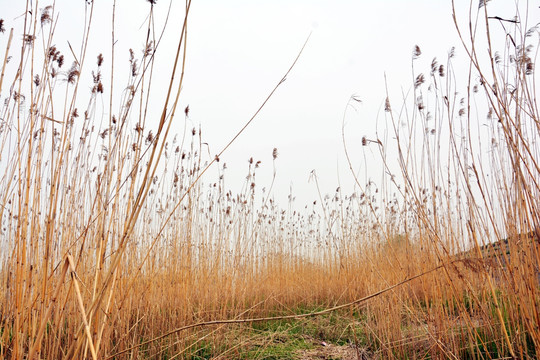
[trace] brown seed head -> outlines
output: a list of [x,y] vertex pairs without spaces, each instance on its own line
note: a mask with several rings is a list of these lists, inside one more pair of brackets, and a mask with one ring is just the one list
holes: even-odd
[[433,58],[431,65],[431,75],[433,75],[437,72],[438,68],[438,64],[436,58]]
[[415,46],[413,50],[413,59],[414,59],[418,58],[421,54],[422,53],[418,45],[415,45]]
[[41,25],[43,26],[51,22],[50,10],[52,9],[52,6],[50,5],[44,8],[41,14],[41,19],[40,17]]
[[131,64],[131,73],[133,77],[137,76],[137,60],[134,60]]
[[419,74],[416,78],[414,86],[416,87],[414,88],[417,88],[422,84],[425,82],[425,78],[423,74]]
[[76,63],[75,61],[72,65],[72,66],[68,72],[67,78],[67,82],[71,84],[74,84],[76,80],[76,79],[80,74]]
[[57,56],[58,53],[59,55],[59,50],[58,52],[56,48],[53,44],[53,46],[49,47],[48,54],[49,58],[53,60],[53,61],[56,60]]
[[35,39],[35,36],[30,34],[24,34],[23,39],[23,43],[24,41],[25,45],[32,45]]
[[385,110],[386,112],[390,112],[391,111],[391,107],[390,102],[388,96],[385,101]]
[[530,61],[528,63],[527,61],[525,72],[526,75],[530,75],[533,74],[534,70],[534,63]]
[[152,131],[149,131],[148,135],[147,136],[146,141],[147,143],[151,143],[154,139],[154,137]]

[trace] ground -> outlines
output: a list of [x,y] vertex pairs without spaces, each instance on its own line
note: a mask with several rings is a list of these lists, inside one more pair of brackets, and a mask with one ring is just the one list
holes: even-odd
[[298,359],[303,360],[363,360],[374,359],[375,357],[366,350],[350,345],[336,345],[323,342],[315,343],[312,349],[298,351]]

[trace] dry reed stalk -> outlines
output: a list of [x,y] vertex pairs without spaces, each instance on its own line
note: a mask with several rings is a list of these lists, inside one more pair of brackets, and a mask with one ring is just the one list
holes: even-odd
[[242,319],[215,320],[192,324],[178,328],[142,343],[136,346],[108,356],[106,359],[114,358],[119,355],[133,350],[136,348],[147,345],[176,333],[191,329],[191,328],[214,325],[249,323],[270,321],[292,319],[296,320],[309,317],[314,317],[326,314],[356,305],[377,297],[383,294],[401,286],[413,280],[435,271],[443,267],[442,265],[419,274],[417,274],[398,283],[374,293],[351,302],[322,310],[305,314],[288,315],[280,316],[258,318]]

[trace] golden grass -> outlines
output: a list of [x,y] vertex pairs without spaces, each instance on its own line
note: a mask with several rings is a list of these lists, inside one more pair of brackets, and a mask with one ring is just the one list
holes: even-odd
[[[321,213],[283,209],[269,197],[258,203],[255,184],[256,160],[251,160],[243,193],[233,194],[226,189],[223,177],[204,186],[206,168],[221,166],[219,158],[229,145],[213,158],[204,159],[200,129],[187,129],[179,141],[171,133],[181,92],[186,54],[187,21],[191,2],[187,0],[166,99],[154,128],[150,107],[155,48],[153,10],[156,2],[149,1],[148,36],[141,60],[131,53],[129,82],[121,86],[114,82],[115,67],[109,84],[100,74],[108,59],[86,53],[87,39],[79,53],[53,48],[55,5],[41,10],[28,1],[19,56],[12,48],[13,29],[9,34],[0,86],[6,95],[5,80],[12,86],[2,109],[0,203],[2,262],[0,273],[0,358],[16,359],[190,358],[190,349],[210,338],[218,350],[211,356],[240,357],[244,343],[227,334],[231,324],[249,319],[315,316],[338,310],[349,311],[354,325],[365,332],[367,345],[384,358],[531,358],[538,355],[540,343],[538,230],[540,226],[538,207],[540,174],[538,139],[540,127],[535,91],[532,34],[520,23],[510,23],[503,57],[496,55],[491,43],[493,22],[485,5],[470,14],[471,34],[457,26],[472,74],[465,81],[466,93],[457,96],[452,51],[444,64],[432,61],[430,75],[415,74],[411,97],[404,97],[401,107],[410,110],[403,115],[387,93],[384,115],[395,140],[362,138],[362,144],[379,151],[386,176],[384,184],[362,183],[349,160],[358,188],[354,194],[337,193],[320,201]],[[94,72],[89,103],[81,103],[81,74]],[[481,60],[476,45],[477,35],[486,29],[490,60]],[[8,55],[18,62],[18,70],[4,79]],[[96,113],[97,102],[103,100],[110,111],[105,122]],[[485,244],[507,237],[509,243],[489,252]],[[112,98],[122,95],[122,107],[113,112]],[[418,45],[414,50],[413,62],[423,55]],[[489,113],[486,122],[477,115],[482,109]],[[91,0],[88,4],[90,17],[95,16]],[[91,21],[87,22],[85,35],[91,34]]]

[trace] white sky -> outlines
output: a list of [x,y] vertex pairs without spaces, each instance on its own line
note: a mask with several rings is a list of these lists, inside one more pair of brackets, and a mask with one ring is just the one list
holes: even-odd
[[[252,115],[289,67],[310,32],[311,38],[300,60],[288,78],[255,121],[224,155],[221,160],[228,163],[227,182],[234,192],[239,190],[246,174],[249,156],[263,163],[257,177],[257,188],[269,187],[272,175],[272,148],[278,148],[277,175],[274,192],[279,203],[284,207],[291,184],[299,207],[318,198],[315,185],[308,182],[310,171],[316,170],[323,193],[332,193],[338,185],[338,177],[345,192],[351,192],[353,180],[346,165],[341,138],[341,123],[350,95],[356,95],[362,102],[355,111],[349,111],[346,121],[346,137],[357,169],[369,169],[368,176],[376,180],[380,175],[372,159],[365,163],[360,142],[363,135],[374,138],[378,115],[385,100],[385,73],[390,92],[398,102],[402,90],[407,93],[412,83],[411,56],[414,45],[418,44],[423,52],[422,58],[414,63],[417,72],[429,73],[429,65],[435,56],[444,64],[449,49],[455,45],[457,58],[467,66],[452,20],[451,2],[440,0],[355,0],[238,0],[222,1],[193,1],[189,20],[187,69],[180,110],[189,104],[192,126],[202,125],[204,141],[209,143],[211,155],[218,153]],[[127,73],[128,48],[133,48],[139,56],[144,44],[145,22],[150,4],[143,0],[118,0],[116,24],[117,49],[115,68]],[[69,54],[67,39],[76,50],[80,45],[85,1],[57,0],[56,5],[59,19],[55,42],[64,54]],[[89,69],[94,67],[94,60],[98,53],[104,52],[106,67],[110,66],[108,52],[110,45],[111,1],[96,1],[93,27],[88,55]],[[168,82],[167,64],[172,60],[181,26],[183,1],[175,1],[164,41],[156,55],[161,63],[155,82],[155,91],[158,95]],[[0,0],[0,17],[4,18],[6,28],[23,26],[24,1]],[[494,0],[488,4],[494,15],[511,18],[513,1]],[[161,24],[169,3],[164,0],[159,0],[155,7],[157,22]],[[182,132],[183,123],[180,115],[175,132]],[[0,49],[5,49],[6,33],[0,39]],[[22,36],[15,32],[15,50]],[[43,8],[53,1],[40,1],[38,7]],[[469,1],[457,1],[466,11]],[[212,171],[206,182],[211,182],[216,171]],[[157,122],[159,113],[152,117]]]
[[[235,3],[211,2],[195,4],[192,20],[192,42],[209,45],[192,48],[191,61],[193,68],[186,85],[193,81],[194,86],[186,92],[187,102],[192,97],[202,100],[200,108],[194,101],[189,102],[195,118],[200,113],[203,124],[209,120],[208,132],[215,128],[224,130],[211,135],[211,144],[225,143],[220,134],[233,134],[251,114],[289,66],[308,34],[312,32],[308,45],[295,69],[254,124],[229,152],[226,160],[242,159],[239,165],[245,164],[246,154],[253,154],[269,167],[271,148],[278,147],[280,155],[277,164],[278,172],[276,191],[283,204],[291,183],[299,204],[318,198],[314,182],[308,183],[309,174],[314,168],[317,172],[323,193],[332,193],[338,185],[338,168],[342,187],[351,190],[352,177],[348,172],[344,157],[341,136],[341,125],[345,108],[351,95],[356,94],[364,103],[358,107],[358,114],[347,122],[347,135],[354,154],[362,149],[358,145],[362,136],[373,134],[378,110],[385,98],[384,79],[385,70],[391,83],[409,85],[412,47],[417,43],[423,47],[432,49],[434,55],[444,55],[456,38],[444,36],[449,40],[440,42],[429,29],[435,29],[440,26],[451,27],[450,8],[434,1],[405,2],[400,1],[240,1]],[[270,170],[267,175],[259,177],[261,183],[270,178]],[[354,156],[358,166],[362,165],[362,157]],[[220,115],[215,119],[217,108]]]

